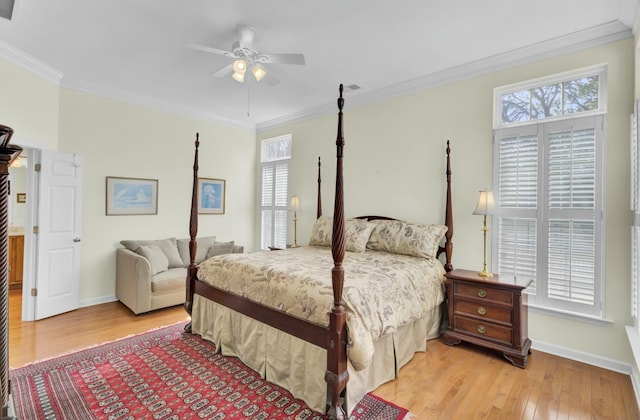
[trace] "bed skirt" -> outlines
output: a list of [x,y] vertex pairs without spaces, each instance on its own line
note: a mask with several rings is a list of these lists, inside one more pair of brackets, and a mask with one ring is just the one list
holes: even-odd
[[[260,374],[263,378],[288,390],[297,398],[303,400],[314,410],[324,413],[327,401],[327,387],[324,377],[326,369],[326,350],[306,342],[227,308],[199,295],[195,295],[192,316],[192,331],[215,344],[222,354],[237,357],[245,364]],[[396,378],[401,367],[411,360],[415,352],[426,350],[427,339],[438,337],[440,331],[441,311],[439,305],[424,317],[400,328],[398,332],[382,337],[375,342],[375,351],[373,361],[367,368],[357,371],[348,363],[349,380],[346,389],[346,405],[348,415],[365,394],[376,389],[380,385]]]

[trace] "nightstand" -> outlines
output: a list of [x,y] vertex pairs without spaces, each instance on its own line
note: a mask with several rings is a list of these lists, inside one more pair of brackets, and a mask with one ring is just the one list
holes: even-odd
[[446,274],[446,281],[448,305],[448,326],[443,336],[444,344],[455,345],[464,341],[502,352],[504,357],[517,367],[525,368],[530,350],[531,342],[528,337],[527,326],[528,322],[526,302],[527,296],[521,292],[531,284],[533,280],[516,279],[512,276],[503,276],[495,275],[490,278],[483,278],[473,271],[456,269]]

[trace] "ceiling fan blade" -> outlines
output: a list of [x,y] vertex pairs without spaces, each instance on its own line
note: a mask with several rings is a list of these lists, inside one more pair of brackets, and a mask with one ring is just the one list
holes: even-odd
[[279,84],[280,82],[280,80],[271,72],[269,72],[266,77],[266,82],[268,86],[275,86]]
[[252,27],[247,25],[237,24],[236,31],[238,35],[238,42],[241,48],[253,48],[253,42],[255,34],[255,29]]
[[235,58],[235,56],[232,52],[219,49],[198,44],[189,43],[185,43],[184,46],[188,48],[209,53],[226,56],[231,58]]
[[305,58],[303,54],[296,53],[292,53],[286,54],[261,54],[258,61],[266,63],[284,64],[301,65],[305,65]]
[[226,76],[232,72],[233,68],[233,63],[228,65],[227,65],[218,70],[211,74],[211,77],[219,77],[221,78]]

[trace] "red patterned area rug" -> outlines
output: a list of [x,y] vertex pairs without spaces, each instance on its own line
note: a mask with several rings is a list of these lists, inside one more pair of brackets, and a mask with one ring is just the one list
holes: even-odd
[[[323,415],[313,411],[302,401],[294,398],[289,392],[264,380],[236,358],[215,354],[215,346],[194,335],[183,333],[184,323],[180,323],[55,358],[31,364],[10,371],[12,394],[16,416],[20,419],[161,419],[165,420],[200,419],[323,419]],[[407,410],[385,401],[369,393],[354,409],[350,419],[404,419],[410,416]]]

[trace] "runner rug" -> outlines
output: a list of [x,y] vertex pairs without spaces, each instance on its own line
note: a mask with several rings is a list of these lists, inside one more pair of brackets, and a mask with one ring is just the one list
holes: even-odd
[[[323,415],[313,411],[302,401],[294,398],[288,391],[266,381],[236,358],[223,356],[215,352],[215,346],[199,337],[183,332],[184,322],[55,358],[27,365],[10,371],[11,389],[16,416],[20,419],[201,419],[322,419]],[[406,410],[369,393],[354,409],[350,419],[406,419],[410,414]]]

